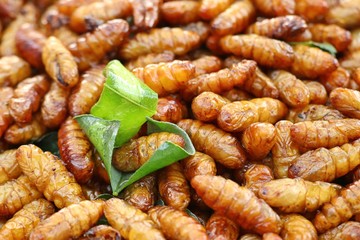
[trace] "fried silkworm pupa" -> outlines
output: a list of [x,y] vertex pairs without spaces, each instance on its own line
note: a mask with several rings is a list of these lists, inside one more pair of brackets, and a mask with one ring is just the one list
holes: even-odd
[[74,32],[67,26],[61,26],[61,27],[54,30],[53,29],[52,35],[59,39],[63,44],[63,45],[67,47],[68,46],[72,43],[76,42],[79,36]]
[[320,83],[316,81],[303,81],[308,89],[309,89],[310,95],[310,103],[315,104],[326,104],[328,96],[325,87]]
[[62,208],[75,203],[81,202],[84,198],[81,187],[76,181],[72,174],[69,173],[61,161],[55,156],[48,152],[44,153],[41,149],[34,145],[30,144],[31,145],[23,145],[18,148],[16,155],[18,163],[23,172],[37,188],[42,193],[43,193],[46,199],[53,202],[57,208]]
[[8,128],[4,134],[4,139],[9,143],[17,145],[18,144],[24,144],[32,140],[35,140],[39,138],[44,134],[46,133],[46,127],[43,125],[41,115],[38,113],[33,116],[31,122],[23,124],[19,124],[15,123]]
[[217,123],[221,129],[230,132],[240,132],[244,130],[252,124],[252,123],[261,122],[275,123],[287,115],[288,110],[285,104],[280,101],[276,99],[268,98],[255,98],[249,101],[237,101],[224,105],[221,109],[217,119]]
[[230,53],[243,58],[255,60],[258,64],[267,67],[276,68],[280,68],[280,69],[289,67],[293,64],[294,58],[294,52],[290,45],[284,42],[277,40],[253,34],[248,34],[246,35],[242,35],[226,36],[220,39],[220,45],[223,51],[227,53]]
[[197,151],[203,152],[211,157],[216,161],[228,168],[233,169],[237,169],[243,167],[246,160],[245,152],[237,138],[226,132],[216,127],[215,125],[202,123],[202,122],[197,120],[185,119],[178,122],[178,126],[185,130],[189,136]]
[[275,99],[279,98],[280,93],[274,82],[257,67],[255,72],[255,76],[254,77],[249,79],[244,83],[243,88],[245,90],[252,94],[256,97],[260,97],[258,98],[264,97],[275,98]]
[[353,70],[359,67],[360,67],[359,61],[360,59],[360,50],[356,50],[358,51],[350,52],[346,52],[340,60],[340,65],[344,68],[348,70]]
[[356,119],[337,119],[325,121],[323,120],[315,121],[306,121],[297,123],[291,126],[291,137],[294,142],[300,146],[307,149],[316,149],[321,147],[330,148],[344,144],[356,139],[360,137],[360,120]]
[[353,0],[351,1],[333,1],[337,3],[333,5],[329,10],[325,16],[325,19],[327,23],[331,24],[335,24],[339,26],[347,29],[352,28],[359,27],[360,18],[359,11],[360,11],[359,4],[359,0]]
[[177,55],[183,55],[190,51],[194,49],[199,45],[200,41],[200,36],[197,34],[191,31],[184,30],[180,28],[171,28],[166,27],[162,28],[157,28],[153,29],[148,33],[140,33],[136,34],[134,38],[128,41],[120,50],[119,54],[121,58],[128,60],[133,59],[146,54],[151,53],[160,53],[166,51],[170,51]]
[[132,9],[131,2],[127,0],[107,0],[103,1],[96,1],[88,4],[84,4],[75,9],[75,10],[71,15],[70,21],[70,25],[71,29],[79,33],[83,33],[87,31],[91,31],[100,25],[107,21],[117,18],[125,18],[131,15]]
[[275,233],[270,232],[268,233],[263,234],[262,239],[263,240],[283,240],[279,235]]
[[78,240],[103,240],[107,239],[110,240],[119,240],[121,239],[121,235],[120,234],[117,230],[110,226],[106,225],[98,225],[91,228],[81,236]]
[[309,22],[320,21],[325,16],[329,9],[329,7],[326,0],[296,0],[295,3],[295,14],[300,16]]
[[281,1],[275,0],[253,0],[254,4],[257,10],[258,10],[265,15],[269,17],[286,16],[284,15],[294,14],[295,10],[295,0],[279,0]]
[[[323,181],[330,182],[339,177],[343,176],[355,168],[360,162],[359,155],[360,143],[356,141],[352,143],[347,143],[339,147],[328,149],[322,147],[315,150],[309,151],[305,153],[296,159],[291,165],[288,170],[289,177],[293,178],[300,177],[306,180],[313,181]],[[306,140],[303,138],[304,142]]]
[[[148,29],[153,28],[158,24],[159,20],[160,10],[161,5],[162,7],[163,1],[161,0],[150,0],[146,1],[138,0],[133,0],[131,1],[134,24],[137,30],[144,30]],[[118,2],[122,5],[124,1],[120,2],[122,3]]]
[[345,69],[341,67],[338,67],[338,68],[330,73],[324,75],[320,77],[320,81],[327,91],[329,93],[336,88],[339,87],[347,88],[349,86],[350,82],[350,76],[349,72]]
[[184,139],[180,136],[172,133],[164,132],[158,133],[153,133],[147,136],[144,136],[134,140],[132,140],[121,147],[114,150],[113,158],[112,162],[115,168],[121,171],[128,172],[135,171],[147,161],[148,161],[153,154],[164,142],[169,141],[180,146],[180,147],[184,147],[185,143]]
[[209,240],[224,239],[233,240],[237,240],[239,235],[240,230],[238,225],[233,221],[225,216],[222,215],[214,212],[206,223],[206,232],[209,238]]
[[200,20],[199,11],[199,10],[201,3],[196,1],[170,1],[172,2],[167,2],[163,3],[160,9],[161,11],[161,16],[165,21],[171,25],[182,25],[191,23],[196,22]]
[[312,37],[312,34],[311,33],[307,28],[304,32],[296,35],[290,36],[289,35],[286,39],[287,42],[298,42],[311,41]]
[[158,185],[159,193],[161,197],[167,206],[170,206],[176,209],[184,211],[190,203],[190,189],[186,179],[181,165],[177,162],[176,162],[160,170],[158,177]]
[[256,62],[249,60],[244,60],[239,63],[234,65],[230,68],[226,68],[222,69],[217,72],[210,73],[208,74],[204,74],[192,79],[186,83],[185,87],[181,93],[185,100],[190,100],[201,93],[207,91],[213,92],[218,94],[222,92],[230,90],[236,86],[242,86],[247,79],[251,79],[254,75],[256,67]]
[[244,182],[244,186],[250,190],[257,196],[258,196],[259,189],[263,186],[262,185],[274,179],[273,173],[271,169],[267,166],[260,164],[249,164],[251,165],[246,168],[248,168],[243,175]]
[[17,240],[28,239],[31,231],[37,226],[40,222],[49,217],[55,212],[55,208],[51,203],[44,199],[39,199],[27,204],[10,219],[8,220],[0,230],[0,239]]
[[69,21],[69,17],[62,14],[58,11],[57,7],[53,4],[53,5],[47,8],[42,14],[40,20],[40,28],[41,30],[45,35],[50,36],[53,32],[55,30],[62,27],[63,26],[68,25]]
[[192,61],[191,62],[195,67],[195,76],[200,76],[198,75],[206,74],[214,72],[216,72],[222,69],[222,62],[218,57],[214,56],[203,56],[199,58]]
[[286,178],[280,179],[272,180],[263,184],[259,189],[258,194],[259,198],[264,199],[270,206],[279,208],[282,212],[289,213],[293,213],[297,212],[301,213],[306,212],[312,212],[316,210],[325,203],[330,202],[331,198],[337,195],[340,187],[330,183],[317,181],[315,182],[306,181],[300,178],[293,179]]
[[245,149],[249,155],[251,160],[260,160],[266,157],[270,152],[276,141],[276,130],[273,124],[269,123],[256,122],[250,125],[245,129],[241,138],[242,144]]
[[360,119],[360,93],[359,91],[345,88],[335,88],[330,94],[330,101],[332,106],[348,117]]
[[206,39],[206,46],[213,54],[220,55],[224,55],[226,54],[224,50],[221,47],[219,42],[222,37],[221,36],[211,35]]
[[123,200],[116,198],[111,198],[105,202],[104,213],[106,218],[112,227],[119,231],[122,237],[126,239],[132,240],[141,239],[147,240],[154,239],[165,240],[165,238],[160,230],[156,224],[151,220],[149,216],[138,209],[130,205]]
[[348,45],[348,50],[351,52],[353,52],[357,50],[360,50],[360,29],[358,28],[359,29],[355,29],[351,31],[351,38],[352,40],[349,46]]
[[102,187],[99,182],[91,181],[85,185],[81,185],[82,191],[86,200],[96,200],[98,196],[104,193],[101,188]]
[[1,98],[0,107],[0,139],[4,133],[11,124],[12,124],[13,120],[13,119],[10,113],[8,106],[10,100],[13,96],[14,95],[14,91],[13,88],[9,87],[1,87],[0,90],[0,100]]
[[260,240],[264,239],[260,236],[255,234],[246,234],[242,235],[239,239],[240,240]]
[[281,216],[281,219],[283,223],[283,227],[280,233],[281,236],[284,240],[299,239],[317,240],[318,238],[316,230],[312,223],[307,219],[301,215],[297,214],[291,214],[287,215]]
[[132,184],[125,189],[122,194],[125,201],[131,205],[144,212],[147,212],[150,208],[154,206],[156,198],[157,191],[156,186],[156,176],[153,174],[146,176]]
[[154,114],[152,118],[159,121],[163,121],[175,123],[179,122],[179,121],[188,117],[188,113],[187,106],[178,98],[173,96],[169,96],[161,98],[158,99],[157,107],[155,115]]
[[75,60],[80,71],[82,71],[94,66],[102,60],[105,55],[109,52],[113,50],[117,47],[126,39],[129,32],[129,27],[128,23],[124,20],[120,19],[117,19],[106,22],[98,27],[92,32],[87,33],[81,37],[75,42],[69,45],[68,48]]
[[86,183],[92,178],[94,167],[94,163],[92,150],[92,146],[90,141],[82,130],[79,124],[73,118],[69,117],[61,126],[58,132],[58,142],[59,150],[61,158],[64,162],[68,170],[73,174],[75,178],[78,183]]
[[137,68],[132,70],[132,73],[141,80],[153,90],[160,96],[165,96],[172,93],[175,93],[182,89],[186,86],[187,82],[195,76],[195,66],[189,61],[185,61],[176,60],[166,63],[150,64],[142,68]]
[[39,108],[44,95],[48,92],[50,85],[49,81],[45,75],[37,75],[37,76],[30,78],[25,79],[25,80],[18,84],[14,92],[14,96],[10,99],[9,104],[9,109],[10,113],[14,120],[18,123],[27,123],[31,122],[33,113],[35,113]]
[[47,39],[43,48],[42,55],[43,62],[45,66],[46,71],[52,79],[58,83],[61,87],[70,88],[76,85],[78,81],[78,69],[74,58],[71,54],[60,41],[55,37],[52,36]]
[[228,91],[221,93],[221,95],[232,102],[236,101],[249,100],[250,100],[254,97],[248,93],[247,92],[240,89],[235,88]]
[[0,85],[1,87],[6,86],[14,86],[16,85],[23,80],[31,75],[31,68],[29,64],[27,62],[20,58],[16,56],[4,56],[0,58]]
[[315,79],[333,71],[336,70],[339,64],[336,58],[330,54],[321,50],[318,48],[305,46],[305,45],[298,44],[293,47],[294,51],[294,61],[290,68],[291,72],[298,77],[302,77],[311,79]]
[[348,221],[334,228],[327,231],[319,236],[319,240],[323,240],[342,239],[356,239],[360,238],[360,222]]
[[200,39],[200,43],[204,43],[208,38],[211,30],[209,24],[206,23],[201,21],[196,22],[190,23],[188,24],[180,27],[184,30],[193,32],[199,35]]
[[329,106],[313,104],[310,104],[303,108],[294,109],[290,109],[288,114],[287,119],[288,120],[294,123],[306,121],[312,121],[323,120],[328,121],[326,120],[344,119],[345,117],[342,113],[335,109]]
[[246,29],[255,18],[255,8],[250,0],[245,0],[243,1],[235,2],[231,5],[223,12],[213,19],[211,23],[211,28],[212,34],[219,36],[231,35],[232,34],[239,33]]
[[257,233],[263,234],[269,232],[279,233],[281,226],[280,217],[262,200],[258,199],[252,191],[244,187],[240,187],[239,185],[232,181],[219,176],[200,175],[194,177],[191,181],[192,186],[207,205],[218,213],[226,216],[235,221],[241,227],[247,230],[251,230]]
[[208,239],[205,229],[202,225],[183,211],[177,210],[171,207],[167,206],[155,206],[149,210],[149,215],[152,220],[159,226],[161,230],[164,234],[166,238],[170,238],[176,240],[189,240],[194,239],[203,240]]
[[138,58],[131,60],[125,65],[127,69],[131,71],[132,70],[136,68],[143,68],[147,66],[149,64],[157,64],[161,62],[171,62],[175,59],[175,55],[173,52],[167,51],[165,51],[161,53],[151,53],[141,56],[138,57]]
[[9,18],[10,19],[15,18],[21,10],[22,6],[23,8],[24,1],[20,0],[2,0],[0,4],[0,16],[5,19]]
[[96,1],[97,0],[60,0],[56,2],[56,7],[60,13],[65,15],[67,16],[71,16],[74,11],[81,6],[86,5],[84,4],[89,4]]
[[22,209],[24,205],[29,203],[37,199],[41,198],[42,195],[36,188],[27,176],[22,175],[16,179],[6,182],[0,186],[1,193],[0,204],[0,216],[10,216],[17,212],[18,210]]
[[309,25],[309,27],[310,32],[311,30],[312,36],[312,40],[318,42],[326,42],[331,44],[335,47],[338,52],[342,52],[346,50],[350,44],[352,40],[351,36],[351,32],[334,24],[327,25],[323,24],[313,24]]
[[323,233],[328,230],[332,228],[336,227],[340,224],[345,222],[351,218],[354,215],[359,213],[360,195],[360,179],[359,181],[354,182],[347,187],[342,190],[339,195],[332,198],[330,202],[325,204],[322,208],[316,215],[313,221],[313,223],[318,232],[319,233]]
[[44,239],[55,240],[65,240],[79,237],[93,226],[98,221],[101,216],[103,212],[104,207],[104,203],[102,200],[90,201],[86,200],[78,203],[75,203],[67,207],[60,210],[38,224],[33,230],[30,234],[29,240]]
[[180,162],[183,168],[183,171],[186,178],[189,182],[194,176],[201,175],[216,175],[216,165],[214,159],[208,155],[200,152],[196,152],[195,154],[184,159]]
[[296,108],[305,107],[310,103],[310,99],[311,93],[309,89],[304,82],[298,79],[292,74],[286,71],[282,70],[275,70],[270,73],[270,77],[273,81],[279,92],[279,97],[284,103],[290,107]]
[[235,0],[202,0],[201,3],[198,15],[204,20],[210,20],[214,18],[229,7],[234,1]]
[[10,149],[0,153],[0,184],[2,184],[10,180],[18,178],[21,174],[22,173],[21,169],[18,164],[16,158],[16,149]]

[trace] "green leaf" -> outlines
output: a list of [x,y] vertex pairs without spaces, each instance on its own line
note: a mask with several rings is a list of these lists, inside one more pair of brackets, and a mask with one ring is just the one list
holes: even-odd
[[195,214],[188,209],[185,209],[185,211],[189,216],[193,218],[197,221],[203,225],[205,225],[204,221],[203,221]]
[[114,196],[108,193],[104,193],[99,195],[94,199],[101,199],[108,200],[114,197]]
[[131,139],[139,130],[142,124],[146,122],[146,117],[154,115],[156,111],[158,97],[157,94],[146,85],[138,79],[130,72],[117,60],[110,61],[104,70],[104,74],[106,78],[106,82],[99,101],[92,107],[91,112],[92,115],[108,120],[117,120],[121,122],[121,127],[116,137],[115,147],[119,147]]
[[48,151],[57,156],[60,157],[60,155],[58,145],[58,132],[54,131],[52,132],[50,132],[44,135],[40,138],[32,142],[32,143],[40,148],[44,151]]
[[337,50],[336,49],[332,44],[328,43],[322,43],[310,41],[305,41],[307,42],[289,42],[289,44],[294,45],[301,44],[299,45],[304,45],[312,47],[316,47],[320,49],[329,53],[334,56],[337,54]]

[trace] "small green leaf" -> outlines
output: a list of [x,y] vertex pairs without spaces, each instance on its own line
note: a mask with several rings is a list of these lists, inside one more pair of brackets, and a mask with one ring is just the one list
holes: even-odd
[[301,44],[299,45],[304,45],[312,47],[316,47],[320,49],[329,53],[334,56],[337,54],[337,51],[335,47],[329,43],[322,43],[310,41],[305,41],[307,42],[289,42],[289,44],[294,45]]
[[104,193],[99,195],[94,199],[101,199],[108,200],[114,197],[113,195],[106,193]]
[[58,145],[58,132],[54,131],[55,132],[50,132],[44,135],[40,138],[34,141],[33,144],[37,146],[43,150],[44,151],[48,151],[57,156],[60,157],[60,155]]

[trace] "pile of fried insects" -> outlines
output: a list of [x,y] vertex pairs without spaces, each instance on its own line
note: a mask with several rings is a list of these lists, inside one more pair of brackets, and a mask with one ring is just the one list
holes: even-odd
[[161,239],[198,240],[209,239],[250,240],[307,239],[360,239],[360,0],[202,0],[196,1],[138,0],[0,0],[0,240],[43,239]]

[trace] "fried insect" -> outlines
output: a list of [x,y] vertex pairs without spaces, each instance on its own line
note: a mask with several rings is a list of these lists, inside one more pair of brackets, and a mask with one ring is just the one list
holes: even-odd
[[326,104],[328,96],[327,97],[327,92],[324,86],[320,83],[316,81],[303,81],[308,89],[309,89],[310,95],[310,103],[315,104]]
[[5,56],[1,58],[0,59],[0,85],[1,87],[6,86],[15,86],[15,85],[31,75],[31,70],[30,66],[27,62],[20,58],[16,56]]
[[128,172],[137,170],[141,166],[147,161],[148,161],[153,154],[165,141],[169,141],[174,143],[180,146],[180,147],[184,147],[185,143],[184,139],[180,136],[172,133],[164,132],[154,133],[148,136],[144,136],[137,139],[133,140],[119,148],[115,149],[112,162],[115,168],[121,171]]
[[229,7],[234,1],[235,0],[202,0],[201,3],[199,11],[199,16],[204,20],[210,20],[214,18]]
[[153,0],[147,1],[137,0],[133,0],[129,2],[131,2],[133,14],[134,24],[137,30],[140,29],[140,30],[144,30],[149,29],[154,27],[159,23],[160,7],[162,6],[163,2],[162,0]]
[[143,68],[147,66],[149,64],[156,64],[162,62],[170,62],[174,60],[175,58],[174,52],[166,51],[165,52],[159,53],[150,53],[139,57],[133,60],[131,60],[126,64],[126,68],[131,71],[132,70],[136,68]]
[[65,240],[73,238],[78,238],[96,223],[101,216],[103,212],[104,202],[100,200],[94,201],[90,201],[86,200],[81,202],[73,204],[67,207],[60,210],[38,224],[31,233],[29,239],[32,240],[38,239],[61,240]]
[[217,119],[217,123],[221,129],[230,132],[240,132],[244,130],[248,127],[253,123],[258,122],[262,122],[275,123],[279,120],[286,116],[288,110],[285,104],[280,101],[276,99],[268,98],[255,98],[248,101],[237,101],[227,104],[221,108],[220,112]]
[[117,230],[110,226],[106,225],[98,225],[96,226],[91,228],[81,236],[78,240],[107,240],[105,239],[114,240],[119,240],[121,239],[121,235],[120,234]]
[[13,96],[14,92],[13,88],[9,87],[1,87],[0,90],[0,100],[1,98],[0,107],[0,139],[4,133],[11,124],[12,124],[13,120],[8,107],[9,101]]
[[312,37],[312,34],[311,33],[307,28],[304,32],[296,35],[290,36],[287,37],[286,41],[289,42],[298,42],[311,41]]
[[61,27],[54,30],[52,34],[62,42],[65,46],[69,46],[72,43],[76,42],[79,36],[69,28],[67,27],[69,26],[61,26]]
[[165,238],[154,222],[150,218],[149,216],[138,209],[130,205],[123,200],[115,198],[111,198],[105,202],[104,213],[110,225],[120,232],[121,236],[125,238],[130,240],[141,239],[147,240],[148,239],[157,239],[161,240]]
[[18,123],[27,123],[31,122],[33,113],[35,113],[40,107],[41,102],[44,96],[49,90],[50,84],[46,76],[44,75],[38,75],[31,78],[26,79],[17,85],[16,89],[14,91],[14,96],[10,99],[9,104],[9,109],[10,113],[14,120]]
[[18,178],[21,174],[22,172],[16,160],[16,150],[14,149],[10,149],[0,153],[0,184],[6,183],[7,181]]
[[55,212],[55,208],[51,203],[44,199],[39,199],[27,204],[10,219],[8,220],[0,230],[0,238],[2,239],[15,240],[19,240],[28,239],[31,231],[42,221],[50,216]]
[[185,130],[189,136],[197,151],[203,152],[211,157],[216,161],[228,168],[233,169],[241,168],[244,164],[246,160],[245,152],[240,143],[235,137],[211,124],[206,124],[196,120],[186,119],[178,122],[178,126]]
[[127,36],[129,31],[129,27],[128,23],[124,20],[120,19],[116,19],[107,22],[103,24],[98,27],[92,32],[87,33],[81,37],[75,42],[69,45],[68,48],[75,60],[80,71],[86,70],[87,68],[95,66],[107,53],[113,50],[121,44]]
[[348,221],[334,228],[327,231],[319,236],[319,240],[323,240],[342,239],[356,239],[360,238],[360,222]]
[[232,102],[237,101],[248,100],[250,100],[254,97],[248,93],[247,92],[240,89],[237,89],[235,88],[228,91],[221,93],[221,95]]
[[241,138],[242,144],[245,149],[249,155],[251,160],[260,160],[266,157],[270,152],[272,148],[276,142],[276,130],[273,124],[267,123],[257,122],[259,123],[253,123],[246,128],[243,133]]
[[213,213],[207,222],[206,225],[206,232],[210,240],[223,239],[233,240],[237,240],[239,235],[239,230],[240,230],[237,224],[233,221],[225,216],[221,215],[217,213]]
[[357,50],[360,50],[360,29],[356,29],[352,31],[351,32],[351,38],[352,40],[349,46],[348,45],[348,50],[351,52],[353,52]]
[[284,15],[294,14],[295,10],[295,0],[253,0],[254,4],[257,9],[258,10],[265,15],[269,17],[286,16]]
[[231,180],[227,180],[220,176],[214,176],[200,175],[194,177],[191,181],[192,186],[207,205],[217,212],[226,216],[233,220],[243,228],[245,229],[254,231],[261,234],[268,232],[278,233],[281,228],[281,224],[279,216],[262,200],[258,199],[251,190],[240,186]]
[[176,240],[185,240],[196,239],[203,240],[208,239],[206,234],[205,229],[201,224],[191,217],[187,215],[184,211],[177,210],[171,207],[167,206],[156,206],[149,210],[149,215],[152,220],[158,225],[166,237]]
[[250,165],[245,167],[248,169],[244,172],[243,177],[244,186],[250,190],[257,196],[258,196],[259,190],[262,186],[264,184],[274,179],[273,173],[271,169],[267,166],[260,164],[248,164]]
[[32,144],[28,145],[23,145],[18,148],[16,155],[18,163],[25,175],[28,176],[31,181],[37,188],[49,201],[53,201],[56,207],[61,208],[68,206],[75,203],[81,202],[84,198],[80,185],[76,182],[74,177],[66,169],[62,162],[55,156],[48,152],[44,152],[39,148]]
[[330,94],[330,101],[332,106],[339,111],[348,117],[360,119],[360,92],[356,90],[349,89],[343,88],[335,88]]
[[336,4],[330,8],[325,17],[326,22],[331,24],[335,24],[341,27],[346,28],[352,28],[359,27],[360,17],[360,13],[359,15],[360,9],[360,1],[358,0],[339,0],[341,1],[336,1]]
[[73,118],[69,117],[65,122],[63,122],[58,132],[58,142],[59,150],[61,158],[65,163],[68,170],[73,174],[75,178],[78,183],[84,183],[88,182],[91,178],[93,174],[94,167],[94,163],[92,150],[92,146],[90,141],[82,130],[79,124]]
[[264,239],[260,236],[255,234],[246,234],[242,235],[239,239],[240,240],[260,240]]
[[196,22],[193,22],[181,27],[184,30],[193,32],[198,34],[200,38],[200,43],[204,43],[206,41],[210,34],[211,29],[209,25],[207,23],[200,21]]
[[345,222],[351,218],[354,215],[359,213],[359,209],[360,197],[359,195],[360,191],[360,181],[358,180],[342,190],[339,195],[332,198],[330,202],[325,204],[322,208],[316,215],[313,221],[315,227],[319,233],[323,233],[328,230],[332,228],[336,227],[340,224]]
[[196,152],[195,154],[186,158],[181,161],[181,166],[182,164],[184,174],[187,180],[190,181],[194,177],[198,175],[211,175],[215,176],[216,174],[216,165],[214,159],[208,155],[200,152]]
[[312,121],[323,120],[328,121],[326,120],[344,119],[345,117],[342,113],[337,110],[325,105],[310,104],[303,108],[293,109],[289,110],[289,113],[286,119],[294,123],[306,121]]
[[190,100],[201,93],[206,91],[210,91],[218,94],[222,92],[230,90],[236,86],[240,86],[244,84],[245,81],[253,77],[255,72],[256,66],[256,62],[249,60],[244,60],[239,63],[234,65],[230,68],[226,68],[214,73],[204,74],[192,79],[186,83],[186,85],[182,92],[182,96],[183,96],[185,100]]
[[244,82],[243,89],[249,92],[255,96],[260,98],[263,97],[278,98],[279,96],[279,91],[272,80],[266,75],[257,67],[255,72],[255,76],[253,77]]
[[296,0],[295,9],[295,14],[299,15],[307,21],[312,22],[322,20],[323,16],[328,12],[329,8],[329,7],[326,0]]
[[71,16],[74,11],[78,8],[86,4],[89,4],[96,1],[97,0],[60,0],[56,2],[56,7],[60,13],[65,15],[67,16]]
[[340,58],[340,63],[341,67],[342,67],[348,70],[353,70],[359,67],[360,67],[359,61],[360,59],[360,50],[356,50],[358,51],[348,52],[347,51],[341,59]]
[[324,75],[320,77],[320,81],[327,91],[329,93],[333,90],[338,87],[342,87],[346,88],[349,86],[350,82],[350,76],[349,72],[345,69],[341,67],[338,67],[338,68],[330,73]]
[[24,1],[22,0],[2,0],[0,3],[0,16],[5,19],[10,18],[14,18],[18,15],[21,10],[24,3]]
[[165,21],[171,25],[182,25],[192,23],[200,20],[199,11],[199,10],[201,3],[196,1],[170,1],[172,2],[167,2],[162,4],[161,8],[161,16]]
[[175,123],[179,122],[182,119],[184,119],[188,117],[188,111],[186,106],[179,98],[171,96],[166,96],[168,97],[160,98],[158,100],[157,107],[155,115],[154,114],[153,119],[160,121],[163,121]]
[[285,215],[281,217],[281,219],[283,223],[283,227],[280,233],[281,237],[285,240],[298,239],[317,240],[318,238],[316,230],[312,223],[304,217],[300,215],[296,214],[291,214],[289,215]]
[[300,177],[306,180],[313,181],[323,181],[330,182],[339,177],[343,176],[355,168],[360,163],[359,154],[360,143],[356,141],[352,143],[347,143],[339,147],[335,147],[330,149],[323,148],[319,148],[315,150],[309,151],[305,153],[299,157],[293,162],[289,168],[288,173],[290,178]]
[[182,89],[186,86],[187,82],[195,76],[195,66],[191,62],[187,61],[174,60],[174,61],[166,63],[150,64],[143,68],[137,68],[132,70],[132,73],[141,80],[153,90],[160,96],[165,96],[171,93],[175,93]]
[[199,58],[192,61],[191,62],[195,67],[195,76],[200,76],[198,75],[206,74],[219,71],[222,67],[222,62],[218,57],[214,56],[203,56]]
[[211,35],[206,39],[206,46],[213,54],[220,55],[224,55],[226,54],[224,50],[221,48],[220,43],[221,36]]
[[170,51],[177,55],[183,55],[197,47],[200,41],[199,35],[191,31],[187,31],[180,28],[171,28],[165,27],[163,28],[153,29],[148,33],[139,33],[132,39],[121,48],[119,54],[121,57],[127,60],[136,58],[143,55],[150,53],[160,53],[166,51]]

